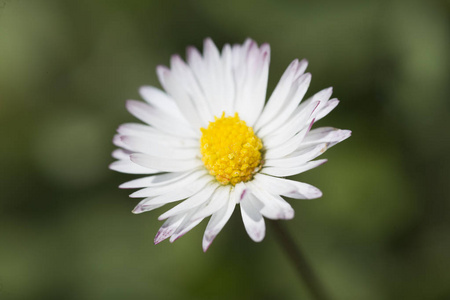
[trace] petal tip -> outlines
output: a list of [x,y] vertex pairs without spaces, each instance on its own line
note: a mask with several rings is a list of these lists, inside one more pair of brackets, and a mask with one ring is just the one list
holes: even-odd
[[263,241],[265,236],[265,231],[262,231],[256,230],[250,235],[249,235],[251,239],[255,242],[259,243]]
[[169,237],[170,236],[171,236],[173,232],[174,231],[169,228],[165,227],[164,228],[164,224],[163,227],[160,228],[156,235],[154,239],[154,244],[156,245],[158,244]]
[[306,59],[304,58],[300,60],[300,63],[303,64],[309,64],[309,61]]
[[136,163],[136,161],[139,157],[140,156],[136,153],[132,153],[131,155],[130,153],[130,160],[135,163]]
[[348,138],[352,135],[352,131],[350,130],[341,130],[342,136],[342,138],[338,141],[340,142]]
[[215,235],[210,235],[212,234],[208,233],[205,232],[202,243],[202,246],[203,252],[206,252],[210,247],[215,237]]
[[156,71],[158,76],[160,80],[163,80],[165,76],[169,73],[170,73],[170,69],[167,67],[163,65],[159,65],[156,67]]
[[127,183],[123,183],[119,185],[118,188],[123,189],[127,189],[128,188],[126,184]]

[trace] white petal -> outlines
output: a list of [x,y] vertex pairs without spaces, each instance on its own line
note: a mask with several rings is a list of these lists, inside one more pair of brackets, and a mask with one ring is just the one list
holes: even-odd
[[[212,116],[220,116],[229,106],[226,102],[230,103],[234,100],[231,98],[224,98],[225,94],[226,88],[231,86],[226,86],[223,78],[225,78],[225,73],[224,65],[220,60],[218,51],[213,42],[209,39],[205,39],[204,46],[205,55],[204,60],[200,53],[195,47],[187,47],[187,59],[189,66],[194,74],[199,86],[210,109],[211,113],[208,119],[212,121]],[[230,76],[231,76],[231,71],[229,71]],[[226,112],[230,114],[232,112]]]
[[161,227],[156,235],[154,239],[154,243],[155,245],[170,237],[175,231],[182,222],[186,215],[178,215],[168,219]]
[[301,165],[315,158],[323,153],[327,150],[327,146],[326,142],[321,144],[316,145],[306,148],[299,151],[294,152],[288,156],[277,159],[268,159],[264,162],[264,166],[267,167],[271,166],[276,167],[281,167],[290,168],[295,167]]
[[199,114],[195,105],[190,97],[185,92],[182,86],[180,86],[178,79],[172,74],[170,70],[164,67],[160,66],[157,69],[157,71],[160,81],[164,88],[172,97],[176,102],[181,112],[184,116],[189,122],[193,128],[201,128],[203,123],[207,121],[202,119]]
[[250,181],[245,184],[250,188],[251,192],[247,197],[253,198],[254,203],[258,201],[262,203],[262,207],[259,212],[264,216],[270,219],[292,219],[294,215],[294,211],[290,205],[286,201],[276,194],[272,194],[268,192],[262,187],[258,186],[254,181]]
[[311,79],[311,73],[306,73],[301,76],[293,82],[290,93],[287,95],[284,106],[279,110],[275,118],[274,118],[269,122],[257,129],[257,132],[259,136],[263,137],[272,132],[276,130],[284,124],[284,123],[294,111],[302,99],[306,92],[309,86]]
[[127,136],[122,136],[121,139],[124,144],[132,151],[137,152],[148,154],[154,157],[168,158],[172,158],[176,160],[194,159],[201,156],[200,151],[198,145],[194,148],[190,148],[186,147],[181,148],[172,146],[153,140],[147,139],[143,139],[139,137]]
[[312,102],[320,101],[318,102],[320,102],[319,106],[314,113],[318,114],[327,104],[332,94],[334,88],[330,87],[322,90],[318,92],[311,97],[304,101],[300,104],[300,109],[301,109],[307,106]]
[[297,72],[298,75],[296,76],[299,76],[304,73],[308,65],[308,61],[306,59],[302,59],[299,63],[298,65]]
[[220,101],[222,110],[228,115],[233,115],[234,111],[235,86],[232,65],[232,53],[230,45],[226,44],[223,48],[222,53],[222,57],[221,57],[223,65],[223,84],[220,86],[223,86],[223,92],[221,93],[222,97]]
[[251,42],[248,52],[243,54],[246,55],[245,63],[239,66],[240,67],[245,68],[245,77],[237,84],[241,83],[240,87],[237,91],[237,97],[235,105],[236,109],[239,113],[240,117],[245,120],[248,126],[253,126],[260,115],[264,105],[266,95],[268,75],[268,71],[270,60],[270,46],[267,44],[263,44],[259,49],[256,44],[257,43]]
[[124,173],[133,174],[153,174],[158,173],[161,171],[153,169],[152,169],[138,165],[138,164],[134,163],[130,160],[119,160],[110,164],[109,167],[112,170]]
[[235,78],[234,74],[232,52],[230,46],[225,44],[222,57],[211,39],[205,39],[204,44],[204,59],[198,50],[193,47],[188,47],[187,52],[187,59],[188,63],[196,77],[199,85],[205,96],[212,110],[212,116],[220,116],[225,111],[226,115],[233,115],[236,110],[233,107],[236,95]]
[[198,84],[199,88],[202,92],[203,96],[207,99],[212,114],[215,115],[218,113],[217,108],[217,100],[215,96],[214,86],[213,79],[214,81],[213,75],[209,73],[211,69],[214,69],[213,65],[209,67],[203,60],[201,53],[194,47],[188,47],[186,52],[187,60],[189,66],[193,73]]
[[206,38],[204,41],[204,55],[205,63],[206,63],[210,66],[219,67],[221,64],[219,51],[214,43],[211,38]]
[[188,175],[193,173],[191,170],[186,172],[175,172],[167,173],[145,177],[126,182],[120,185],[119,187],[125,189],[138,188],[149,187],[153,187],[165,185],[175,182]]
[[180,56],[174,55],[171,60],[171,74],[175,79],[180,87],[179,92],[184,92],[184,97],[192,102],[198,114],[203,121],[201,125],[205,126],[209,120],[213,120],[213,117],[211,107],[211,101],[205,97],[204,93],[198,81],[190,67],[182,60]]
[[231,190],[229,186],[221,186],[217,189],[216,189],[209,202],[205,207],[197,212],[193,217],[194,219],[203,218],[204,218],[211,215],[215,213],[223,207],[227,202],[230,196],[230,192]]
[[265,235],[265,223],[263,218],[261,214],[252,204],[250,200],[247,198],[240,202],[241,213],[244,225],[247,232],[250,237],[253,241],[258,242],[262,241]]
[[214,192],[219,186],[216,182],[211,182],[205,187],[197,193],[190,197],[171,209],[159,216],[157,220],[163,220],[191,209],[198,206],[202,204],[206,204],[211,197]]
[[212,180],[206,177],[203,177],[198,180],[187,186],[182,187],[174,189],[168,192],[155,197],[151,197],[144,199],[146,201],[141,203],[143,205],[155,205],[165,203],[170,203],[185,199],[197,193],[202,189]]
[[127,151],[129,150],[119,149],[115,149],[112,153],[112,157],[119,160],[129,160],[132,153],[133,152]]
[[193,209],[189,212],[175,231],[172,235],[169,242],[173,243],[173,242],[181,237],[189,231],[200,223],[203,219],[192,219],[193,215],[195,215],[198,210],[202,208],[205,204],[204,204],[200,207],[196,209]]
[[175,102],[171,97],[161,90],[151,86],[143,86],[138,90],[144,100],[146,100],[148,103],[182,122],[188,124]]
[[[185,136],[192,137],[199,137],[199,132],[194,131],[191,126],[186,126],[186,124],[155,108],[143,102],[139,101],[131,100],[126,101],[126,107],[130,113],[142,121],[166,133],[183,137]],[[198,126],[193,128],[199,128]]]
[[321,160],[311,161],[302,165],[294,167],[264,167],[261,171],[261,173],[274,176],[283,177],[295,175],[306,171],[319,166],[326,162],[326,158]]
[[[169,146],[178,147],[199,147],[199,141],[197,137],[195,138],[183,137],[171,135],[144,124],[128,123],[120,126],[117,131],[119,132],[118,138],[120,139],[124,136],[138,137],[144,140],[148,140]],[[122,141],[118,141],[121,143],[118,147],[127,147]]]
[[213,180],[209,177],[207,177],[205,170],[198,170],[190,173],[186,176],[182,177],[175,181],[170,181],[166,183],[151,187],[147,187],[143,189],[137,191],[131,194],[130,197],[135,198],[148,197],[152,197],[166,193],[167,193],[176,189],[188,186],[199,180],[203,177],[207,178],[200,180],[208,180],[206,179]]
[[194,73],[198,78],[200,83],[204,81],[200,80],[206,78],[206,72],[201,53],[194,47],[190,46],[188,47],[187,48],[186,53],[187,61]]
[[189,231],[199,224],[203,219],[197,219],[195,220],[191,220],[185,224],[182,223],[171,237],[170,240],[171,243],[180,238]]
[[158,170],[161,172],[176,172],[187,171],[198,167],[204,165],[200,159],[191,159],[185,160],[165,158],[152,156],[145,154],[139,153],[135,153],[130,156],[131,161],[141,166]]
[[295,81],[303,74],[305,70],[307,65],[307,61],[303,60],[299,62],[298,60],[294,60],[288,67],[282,76],[274,91],[270,97],[263,111],[254,128],[257,132],[265,125],[277,116],[282,108],[286,105],[286,101],[288,98],[288,96],[291,91]]
[[284,104],[286,98],[289,93],[293,81],[296,77],[296,73],[298,69],[299,62],[296,58],[287,68],[283,74],[280,80],[272,94],[269,99],[262,114],[255,127],[255,129],[258,129],[274,118],[274,117],[278,112]]
[[[157,129],[146,124],[136,123],[126,123],[121,125],[120,125],[117,130],[119,134],[119,136],[123,136],[125,135],[130,136],[134,136],[142,138],[151,138],[155,137],[158,138],[162,137],[166,138],[172,138],[173,136],[163,132]],[[176,137],[177,139],[181,139],[181,137]]]
[[316,120],[316,122],[321,119],[327,115],[339,104],[339,100],[335,98],[328,101],[327,102],[321,109],[318,113],[315,118]]
[[208,99],[212,106],[212,111],[215,117],[221,115],[224,110],[224,105],[225,101],[229,101],[233,99],[223,99],[224,91],[223,79],[224,77],[224,66],[221,60],[219,51],[216,46],[210,38],[206,38],[204,41],[203,52],[204,50],[204,57],[203,61],[205,73],[203,74],[208,78],[204,78],[203,90],[205,90]]
[[146,199],[143,199],[132,211],[132,213],[137,214],[150,211],[156,209],[165,205],[165,203],[153,205],[147,205],[146,203]]
[[280,128],[271,134],[263,138],[265,143],[265,145],[268,149],[285,144],[289,140],[295,135],[301,131],[305,134],[310,130],[311,121],[308,122],[309,118],[319,103],[320,102],[316,102],[307,109],[303,110],[303,114],[295,115],[298,117],[292,122],[286,122],[286,124],[281,126]]
[[313,199],[318,198],[322,196],[322,192],[314,186],[304,183],[288,179],[269,176],[264,174],[259,173],[254,176],[254,180],[257,186],[264,187],[269,193],[273,194],[277,194],[291,198],[298,199]]
[[240,203],[244,197],[247,191],[247,188],[244,182],[239,182],[241,183],[236,184],[234,188],[234,198],[236,203]]
[[230,194],[230,198],[226,200],[226,205],[221,208],[220,210],[213,214],[207,226],[204,234],[202,243],[203,251],[206,252],[215,238],[225,225],[231,216],[236,206],[234,198],[233,191]]
[[124,135],[133,135],[142,136],[146,137],[148,133],[153,134],[160,132],[156,129],[148,125],[139,123],[126,123],[121,125],[120,125],[118,129],[117,130],[118,132]]
[[295,135],[294,137],[282,144],[271,148],[266,145],[272,141],[263,140],[263,143],[267,148],[265,155],[265,158],[268,159],[280,158],[290,154],[296,150],[301,144],[302,146],[303,141],[310,130],[314,122],[314,120],[310,123],[309,127],[304,129]]
[[[118,147],[122,148],[130,152],[132,152],[128,145],[124,144],[122,140],[121,139],[121,135],[119,134],[115,134],[113,138],[113,144]],[[128,159],[129,161],[129,156]]]
[[321,143],[328,143],[328,148],[329,148],[338,143],[348,138],[351,134],[351,130],[343,130],[330,127],[321,127],[312,130],[308,133],[302,143],[304,147]]

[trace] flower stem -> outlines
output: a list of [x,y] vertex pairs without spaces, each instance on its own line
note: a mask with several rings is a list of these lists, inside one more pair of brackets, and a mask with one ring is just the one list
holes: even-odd
[[313,299],[318,300],[328,300],[330,299],[326,294],[323,288],[313,270],[301,250],[298,246],[294,241],[292,237],[281,223],[280,221],[271,221],[272,224],[281,245],[284,249],[286,253],[292,261],[298,273],[303,280],[305,284],[308,288],[311,294]]

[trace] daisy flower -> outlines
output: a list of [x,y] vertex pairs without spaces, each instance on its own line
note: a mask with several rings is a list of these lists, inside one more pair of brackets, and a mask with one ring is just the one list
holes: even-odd
[[349,137],[351,132],[330,127],[311,128],[314,123],[321,119],[337,106],[339,100],[331,98],[332,88],[324,89],[306,100],[302,101],[310,83],[311,73],[305,73],[308,64],[306,60],[295,60],[288,66],[266,104],[266,95],[271,47],[267,43],[260,46],[249,38],[241,45],[225,45],[220,53],[211,39],[205,39],[203,55],[194,47],[187,47],[187,63],[178,55],[171,56],[170,67],[157,66],[157,74],[163,90],[150,86],[140,87],[140,94],[146,102],[131,100],[127,101],[126,106],[129,112],[144,123],[128,123],[120,126],[113,142],[119,148],[112,153],[117,160],[110,165],[111,169],[125,173],[149,175],[123,184],[120,188],[140,188],[129,196],[135,198],[144,198],[132,211],[137,214],[150,211],[171,203],[181,201],[159,216],[159,220],[166,220],[154,238],[155,245],[168,238],[173,242],[197,225],[204,219],[210,217],[203,238],[203,249],[205,252],[227,222],[238,204],[245,228],[250,238],[257,242],[265,237],[265,219],[292,219],[295,211],[283,197],[298,199],[314,199],[322,196],[320,190],[308,184],[291,180],[285,178],[314,168],[324,163],[325,159],[313,160],[331,146]]

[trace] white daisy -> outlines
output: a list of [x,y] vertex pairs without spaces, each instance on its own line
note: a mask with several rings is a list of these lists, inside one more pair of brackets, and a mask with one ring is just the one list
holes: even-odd
[[162,66],[157,67],[157,74],[164,91],[150,86],[141,87],[140,93],[147,103],[129,99],[126,106],[129,112],[146,124],[129,123],[120,126],[113,143],[120,148],[112,153],[117,160],[110,165],[111,169],[125,173],[151,175],[122,184],[120,188],[141,188],[129,196],[133,198],[144,198],[132,212],[139,213],[150,211],[173,202],[182,201],[158,217],[165,221],[155,237],[155,245],[168,238],[173,242],[197,225],[205,218],[211,216],[203,236],[203,251],[207,250],[211,243],[227,222],[238,203],[247,234],[257,243],[265,237],[264,217],[271,219],[292,219],[295,211],[282,196],[297,199],[313,199],[322,196],[321,191],[311,185],[283,178],[312,169],[324,163],[325,159],[313,160],[328,148],[349,137],[351,132],[328,127],[322,127],[311,130],[313,124],[328,114],[339,103],[337,99],[331,99],[332,88],[324,89],[301,103],[311,81],[311,73],[305,73],[307,60],[294,60],[284,73],[270,98],[265,104],[270,56],[269,44],[258,45],[248,38],[242,45],[225,45],[220,53],[211,39],[205,39],[203,56],[195,47],[187,48],[187,64],[177,55],[172,56],[170,68]]

